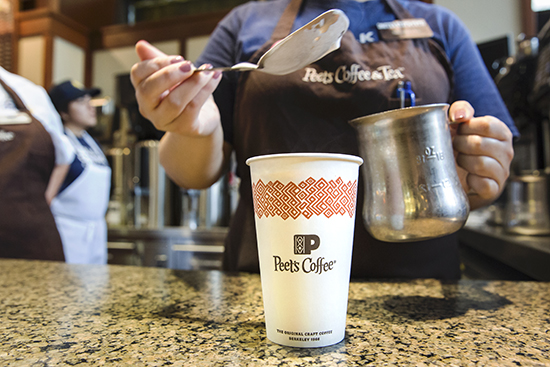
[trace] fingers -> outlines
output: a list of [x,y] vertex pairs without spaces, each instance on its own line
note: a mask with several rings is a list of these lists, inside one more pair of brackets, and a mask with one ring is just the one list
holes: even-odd
[[469,174],[467,177],[467,184],[471,189],[469,193],[475,193],[481,198],[485,200],[495,200],[499,195],[503,188],[503,184],[491,179],[485,177]]
[[153,117],[161,129],[185,134],[202,135],[206,135],[210,132],[210,128],[199,124],[195,124],[198,115],[202,107],[211,95],[221,80],[220,73],[209,72],[195,73],[183,83],[171,90],[168,94],[153,111]]
[[509,174],[509,169],[504,168],[500,162],[493,158],[484,156],[474,156],[462,154],[459,154],[457,158],[457,164],[468,172],[466,179],[467,186],[470,192],[474,192],[481,196],[481,197],[489,199],[498,194],[504,186]]
[[[139,41],[136,45],[136,52],[142,61],[135,64],[131,71],[131,79],[136,91],[136,98],[138,102],[141,114],[153,123],[157,129],[165,131],[174,131],[187,134],[202,135],[211,130],[214,124],[202,124],[196,120],[202,107],[217,86],[220,80],[221,73],[207,71],[199,73],[193,73],[194,67],[191,62],[185,60],[180,56],[168,56],[145,41]],[[212,66],[206,64],[207,68]]]
[[147,118],[151,119],[153,111],[161,102],[169,92],[189,78],[193,76],[192,65],[187,61],[181,61],[184,59],[177,57],[162,57],[144,61],[133,66],[131,73],[131,79],[136,91],[136,97],[141,109],[143,109],[142,114]]
[[166,54],[165,54],[144,40],[141,40],[136,43],[135,49],[137,54],[141,61],[142,61],[155,58],[155,57],[159,57],[166,56]]
[[[189,72],[192,68],[191,62],[185,61],[180,55],[168,56],[148,43],[147,41],[141,40],[136,45],[136,52],[142,61],[132,66],[130,78],[136,90],[136,95],[141,107],[142,101],[145,110],[150,109],[152,105],[158,104],[160,97],[165,91],[173,88],[183,81],[181,74],[177,72],[178,68],[184,72]],[[156,94],[157,98],[153,98]]]
[[496,139],[500,141],[511,142],[513,138],[513,136],[509,128],[503,122],[496,118],[491,116],[485,116],[481,117],[473,118],[466,123],[458,125],[458,135],[477,135],[484,137]]
[[157,72],[167,67],[172,66],[176,64],[180,64],[185,63],[190,65],[190,63],[186,61],[180,56],[165,56],[167,55],[155,58],[142,61],[133,65],[131,69],[131,81],[135,87],[139,86],[145,79],[150,77]]
[[468,190],[476,193],[485,199],[495,198],[502,190],[509,175],[510,164],[513,157],[512,135],[508,127],[497,118],[489,116],[472,118],[458,126],[457,134],[453,140],[453,146],[458,154],[456,160],[458,165],[468,172],[466,179]]

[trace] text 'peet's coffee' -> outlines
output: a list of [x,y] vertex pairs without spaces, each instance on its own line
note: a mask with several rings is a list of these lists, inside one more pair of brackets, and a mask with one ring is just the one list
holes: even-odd
[[305,273],[321,274],[328,271],[333,270],[336,260],[326,261],[324,257],[319,257],[315,260],[310,257],[303,259],[300,267],[300,262],[295,260],[290,259],[284,262],[280,256],[274,255],[274,269],[275,271],[296,273],[301,271]]

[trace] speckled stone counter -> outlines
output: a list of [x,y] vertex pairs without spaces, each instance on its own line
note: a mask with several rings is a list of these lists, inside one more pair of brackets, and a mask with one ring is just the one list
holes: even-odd
[[0,260],[0,366],[126,365],[139,366],[353,366],[357,365],[442,366],[550,366],[550,282],[500,282],[466,281],[447,283],[431,280],[399,282],[364,281],[351,283],[346,338],[334,346],[315,349],[302,349],[279,346],[266,339],[259,275],[229,274],[216,271],[179,271],[167,269],[124,266],[90,266],[38,261]]

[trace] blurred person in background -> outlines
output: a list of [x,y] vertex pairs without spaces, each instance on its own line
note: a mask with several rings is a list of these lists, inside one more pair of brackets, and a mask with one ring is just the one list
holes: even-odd
[[63,127],[59,116],[43,88],[24,78],[0,67],[0,257],[63,261],[65,258],[61,240],[49,205],[58,191],[67,173],[70,163],[74,157],[74,149],[63,132]]
[[65,81],[50,88],[49,95],[62,120],[65,133],[75,150],[76,155],[57,196],[53,201],[51,207],[62,239],[65,256],[67,263],[91,264],[107,264],[107,228],[105,217],[109,200],[111,177],[111,170],[107,160],[100,146],[90,135],[86,130],[97,125],[97,120],[95,107],[91,105],[91,99],[101,92],[96,88],[86,89],[74,81]]

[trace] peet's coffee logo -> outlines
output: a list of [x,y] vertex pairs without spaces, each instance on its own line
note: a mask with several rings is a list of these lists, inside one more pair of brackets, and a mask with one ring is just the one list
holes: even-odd
[[[313,259],[312,257],[306,257],[301,262],[296,260],[290,259],[288,261],[284,261],[280,256],[274,255],[274,269],[275,271],[296,273],[302,271],[305,273],[315,273],[320,274],[332,270],[337,260],[328,261],[323,257],[317,257],[317,259]],[[311,252],[319,248],[321,242],[319,236],[309,234],[311,235],[294,235],[294,255],[310,255]]]
[[320,242],[320,238],[316,235],[294,235],[294,254],[311,254],[311,251],[319,248]]
[[351,84],[355,84],[359,82],[370,81],[388,81],[405,78],[405,67],[400,67],[394,68],[389,65],[382,65],[373,70],[369,69],[366,70],[361,68],[359,64],[353,64],[348,68],[346,65],[342,65],[337,68],[335,72],[323,71],[319,72],[314,68],[309,67],[305,69],[306,71],[302,81],[309,83],[338,84],[342,84],[346,83]]
[[301,263],[298,261],[290,259],[284,262],[280,256],[274,255],[274,270],[277,272],[287,272],[296,273],[302,271],[305,273],[312,273],[321,274],[328,271],[333,270],[336,260],[328,261],[323,257],[319,257],[316,259],[309,257],[305,258]]

